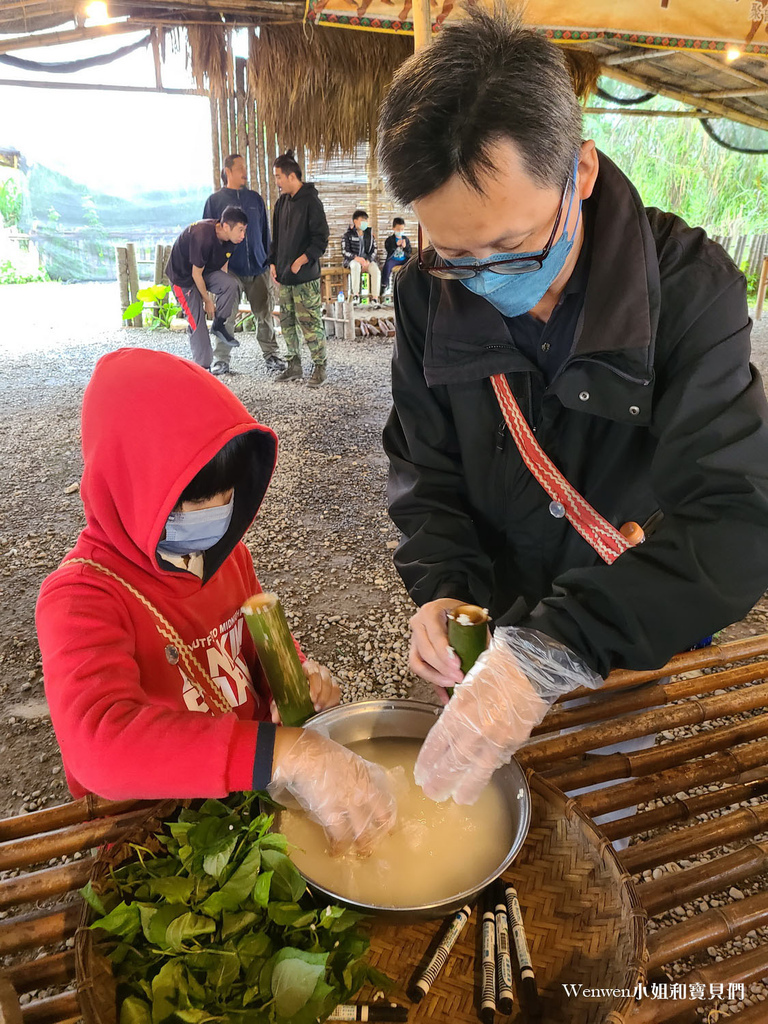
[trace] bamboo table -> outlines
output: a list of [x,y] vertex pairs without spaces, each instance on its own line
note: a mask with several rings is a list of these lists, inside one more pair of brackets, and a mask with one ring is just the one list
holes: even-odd
[[[628,873],[642,876],[637,889],[649,919],[768,872],[768,843],[755,840],[768,830],[768,802],[738,806],[768,792],[768,670],[768,638],[762,635],[677,656],[657,672],[614,672],[605,683],[606,700],[573,708],[555,706],[517,758],[566,793],[600,783],[614,783],[574,797],[579,808],[593,817],[623,809],[625,814],[601,827],[609,841],[633,838],[619,858]],[[0,821],[0,872],[19,871],[0,882],[0,986],[0,1024],[68,1024],[79,1019],[79,1005],[73,988],[74,954],[65,944],[76,932],[81,908],[76,892],[90,876],[93,847],[113,840],[142,817],[149,804],[86,799]],[[768,977],[768,943],[715,963],[705,950],[768,924],[768,892],[730,902],[722,895],[720,906],[649,934],[649,980],[665,980],[664,966],[695,953],[709,962],[674,981],[687,987],[748,983]],[[694,998],[641,1001],[627,1024],[684,1024],[700,1020],[695,1007],[703,1000]],[[631,753],[596,755],[588,751],[623,740],[705,722],[712,726],[692,736]],[[644,882],[642,872],[705,852],[717,854],[712,859]],[[755,1024],[768,1018],[768,1005],[760,1004],[727,1018],[737,1024]],[[54,995],[18,1004],[21,994],[54,987]],[[637,803],[667,797],[663,805],[637,812]],[[81,858],[50,867],[49,860],[76,854]],[[718,816],[697,822],[698,814],[718,809]],[[691,795],[690,790],[706,786],[705,794]]]

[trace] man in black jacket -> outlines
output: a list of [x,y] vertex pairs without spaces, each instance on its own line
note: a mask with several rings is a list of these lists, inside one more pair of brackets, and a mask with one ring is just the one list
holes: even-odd
[[320,276],[320,259],[327,247],[329,231],[323,205],[312,183],[303,183],[301,169],[289,149],[285,154],[278,156],[273,165],[276,182],[281,193],[273,212],[273,228],[269,262],[273,279],[280,285],[281,326],[288,354],[288,366],[276,379],[281,382],[301,379],[303,374],[301,361],[299,327],[308,346],[314,365],[313,372],[307,383],[309,387],[319,387],[325,382],[327,359],[325,331],[321,313]]
[[[627,178],[583,136],[580,111],[559,49],[509,16],[474,11],[401,66],[384,103],[379,133],[381,162],[392,194],[412,206],[421,223],[418,256],[399,274],[394,288],[398,330],[393,366],[394,408],[385,430],[391,515],[403,533],[395,563],[419,609],[412,621],[411,666],[439,688],[461,682],[461,670],[447,643],[446,615],[464,601],[488,607],[496,626],[490,650],[451,700],[420,753],[416,779],[433,798],[472,802],[497,766],[508,760],[558,697],[579,685],[598,686],[613,668],[650,669],[746,614],[768,585],[768,414],[762,382],[751,364],[745,280],[721,248],[673,215],[646,208]],[[647,527],[645,542],[631,548],[617,531],[633,522]]]
[[341,247],[344,267],[350,269],[352,299],[356,302],[360,300],[362,272],[369,274],[369,295],[371,303],[379,304],[381,281],[381,273],[377,261],[377,249],[375,236],[368,222],[368,213],[362,209],[358,209],[353,212],[351,225],[346,231],[341,240]]

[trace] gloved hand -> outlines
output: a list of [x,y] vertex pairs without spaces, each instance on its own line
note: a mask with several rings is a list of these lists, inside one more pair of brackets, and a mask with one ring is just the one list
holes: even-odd
[[422,746],[415,768],[415,780],[429,797],[440,802],[452,796],[458,804],[473,804],[498,768],[509,761],[515,752],[528,738],[533,728],[541,722],[550,706],[559,696],[583,685],[594,687],[601,685],[602,679],[560,643],[534,630],[502,627],[495,631],[491,644],[456,688],[453,696]]
[[267,789],[273,799],[285,804],[285,793],[290,794],[304,811],[324,829],[333,853],[338,854],[350,849],[361,855],[369,855],[377,842],[392,830],[396,821],[397,811],[392,778],[382,767],[367,761],[356,754],[312,729],[290,730],[277,729],[282,741],[295,731],[299,734],[294,742],[276,745],[272,780]]

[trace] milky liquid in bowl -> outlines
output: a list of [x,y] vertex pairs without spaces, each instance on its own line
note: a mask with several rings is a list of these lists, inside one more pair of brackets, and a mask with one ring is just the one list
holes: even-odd
[[403,768],[398,791],[398,822],[394,831],[378,843],[370,857],[361,858],[353,854],[331,857],[323,830],[299,810],[282,811],[276,825],[294,847],[289,854],[306,879],[352,902],[388,907],[416,907],[437,903],[475,888],[500,868],[513,843],[513,828],[505,798],[498,784],[492,781],[473,806],[460,806],[449,800],[438,804],[425,796],[413,779],[413,769],[422,741],[415,739],[376,738],[344,744],[358,754],[389,769]]

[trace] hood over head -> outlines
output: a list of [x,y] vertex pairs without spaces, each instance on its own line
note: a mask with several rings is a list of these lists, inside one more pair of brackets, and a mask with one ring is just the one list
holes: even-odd
[[236,487],[233,516],[227,534],[205,554],[205,581],[213,575],[238,543],[254,519],[269,484],[276,462],[277,438],[271,430],[257,423],[231,391],[198,365],[167,353],[143,349],[122,349],[100,358],[85,392],[82,411],[82,446],[85,466],[80,488],[87,522],[85,535],[118,551],[120,555],[156,577],[182,573],[155,553],[168,517],[182,493],[199,471],[233,438],[247,433],[252,442],[252,469]]

